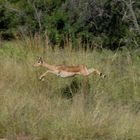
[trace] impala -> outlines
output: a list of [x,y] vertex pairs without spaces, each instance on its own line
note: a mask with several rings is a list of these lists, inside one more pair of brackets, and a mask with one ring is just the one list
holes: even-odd
[[71,77],[76,75],[80,75],[87,76],[93,73],[96,74],[97,74],[102,77],[103,77],[104,79],[105,75],[101,73],[101,72],[94,68],[91,68],[89,69],[84,65],[83,64],[75,66],[57,65],[51,65],[47,63],[40,57],[39,58],[36,63],[32,66],[37,67],[43,67],[47,68],[47,71],[40,76],[39,79],[40,80],[44,80],[44,76],[45,77],[47,73],[52,73],[56,75],[64,78],[67,77]]

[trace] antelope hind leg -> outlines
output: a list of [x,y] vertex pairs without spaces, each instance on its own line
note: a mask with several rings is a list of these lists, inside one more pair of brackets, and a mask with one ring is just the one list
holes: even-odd
[[105,78],[107,76],[105,75],[101,72],[96,69],[92,68],[91,68],[89,69],[88,70],[88,75],[90,75],[92,73],[97,74],[103,78]]

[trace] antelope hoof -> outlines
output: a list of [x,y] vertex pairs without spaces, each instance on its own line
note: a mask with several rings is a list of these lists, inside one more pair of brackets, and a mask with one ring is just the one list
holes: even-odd
[[103,79],[104,78],[106,77],[107,76],[102,73],[100,73],[100,75]]
[[103,75],[102,78],[106,78],[106,75]]
[[45,81],[44,77],[41,81]]
[[40,76],[39,81],[44,81],[44,79],[45,78],[41,77]]

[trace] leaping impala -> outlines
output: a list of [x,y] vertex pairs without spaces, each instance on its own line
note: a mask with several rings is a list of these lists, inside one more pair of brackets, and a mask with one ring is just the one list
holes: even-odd
[[97,74],[102,77],[103,77],[104,79],[105,75],[101,73],[101,72],[94,68],[91,68],[89,69],[84,65],[83,64],[75,66],[57,65],[51,65],[47,63],[40,57],[39,58],[36,63],[32,66],[37,67],[43,67],[47,68],[47,71],[40,76],[39,79],[40,80],[44,80],[44,76],[45,77],[47,73],[51,73],[56,74],[56,75],[64,78],[67,77],[71,77],[76,75],[80,75],[87,76],[93,73],[96,74]]

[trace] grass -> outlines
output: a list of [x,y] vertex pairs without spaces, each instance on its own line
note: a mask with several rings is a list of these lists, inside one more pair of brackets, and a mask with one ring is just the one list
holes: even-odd
[[[89,51],[91,50],[83,51],[82,49],[78,51],[73,51],[68,47],[63,51],[56,48],[55,51],[48,49],[44,54],[42,47],[42,45],[34,47],[36,44],[29,41],[25,42],[18,41],[12,42],[2,42],[0,49],[0,138],[6,138],[9,140],[21,139],[36,140],[139,140],[140,138],[140,80],[140,51],[130,51],[126,50],[113,52],[104,49],[101,53],[97,50]],[[97,76],[90,76],[87,78],[81,76],[77,76],[73,78],[69,78],[63,79],[51,74],[47,75],[44,82],[39,82],[38,77],[46,70],[43,68],[33,68],[32,66],[36,59],[36,57],[42,55],[47,62],[51,64],[59,64],[76,65],[80,63],[85,64],[89,67],[93,66],[102,71],[108,76],[105,80]]]

